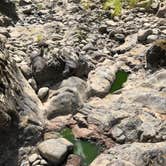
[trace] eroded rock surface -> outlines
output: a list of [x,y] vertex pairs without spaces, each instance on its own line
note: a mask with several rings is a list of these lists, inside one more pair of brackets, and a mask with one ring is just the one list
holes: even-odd
[[[166,35],[165,4],[161,1],[153,1],[148,10],[144,8],[151,1],[147,0],[138,2],[138,7],[129,10],[129,6],[124,6],[121,16],[112,16],[112,9],[104,10],[100,0],[82,1],[72,0],[68,1],[54,0],[49,1],[35,0],[6,1],[2,0],[0,4],[0,51],[0,146],[0,166],[28,166],[75,165],[79,166],[84,155],[79,157],[71,151],[74,146],[62,138],[60,133],[63,128],[70,127],[77,139],[91,140],[103,145],[103,152],[91,165],[96,166],[110,166],[114,165],[137,166],[157,165],[165,166],[165,160],[166,122],[166,70],[165,41]],[[111,92],[118,71],[123,71],[129,74],[127,81],[123,83],[122,88]]]

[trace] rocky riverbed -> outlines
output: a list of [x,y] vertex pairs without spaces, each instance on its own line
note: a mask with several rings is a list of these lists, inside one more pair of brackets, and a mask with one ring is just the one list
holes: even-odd
[[147,10],[141,6],[132,9],[124,8],[121,16],[112,16],[112,10],[103,10],[103,0],[91,1],[87,9],[81,0],[19,0],[15,1],[1,0],[0,5],[0,106],[0,166],[117,166],[166,166],[166,160],[166,5],[165,1],[155,0]]

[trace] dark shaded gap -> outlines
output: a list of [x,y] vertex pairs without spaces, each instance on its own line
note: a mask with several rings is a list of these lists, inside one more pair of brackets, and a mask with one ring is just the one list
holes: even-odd
[[16,7],[14,3],[6,0],[1,0],[0,3],[0,13],[7,16],[13,20],[14,22],[14,23],[18,21],[19,19],[19,18],[16,12]]

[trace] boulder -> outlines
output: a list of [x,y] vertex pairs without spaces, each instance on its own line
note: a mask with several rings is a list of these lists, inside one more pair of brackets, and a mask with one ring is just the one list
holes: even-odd
[[152,69],[154,70],[158,68],[165,67],[166,67],[166,40],[162,39],[164,40],[158,40],[155,42],[153,44],[149,50],[147,51],[146,55],[146,59],[147,67],[148,69]]
[[81,56],[78,56],[72,48],[72,50],[69,48],[65,48],[55,54],[46,56],[48,57],[43,57],[42,51],[38,52],[33,52],[33,54],[31,56],[32,67],[35,79],[38,84],[38,85],[42,85],[46,83],[48,83],[52,85],[63,80],[63,79],[73,75],[80,77],[84,77],[89,72],[89,68],[87,63],[85,59]]
[[161,142],[159,143],[135,143],[122,145],[118,145],[110,149],[109,149],[108,153],[99,155],[90,165],[91,166],[117,166],[121,165],[128,166],[138,166],[143,165],[141,166],[152,165],[154,166],[159,165],[164,166],[166,163],[166,158],[164,157],[166,154],[166,142]]
[[77,77],[71,76],[73,77],[69,77],[68,79],[63,80],[61,84],[60,83],[60,88],[66,87],[71,88],[73,88],[74,87],[80,95],[82,98],[82,99],[86,99],[86,90],[87,86],[86,82],[78,77]]
[[78,92],[76,89],[77,88],[70,88],[65,87],[61,88],[56,91],[55,91],[51,94],[50,95],[47,101],[44,106],[46,111],[46,114],[48,119],[51,119],[59,115],[75,114],[82,105],[82,101]]
[[65,159],[66,158],[68,153],[72,151],[73,147],[73,144],[71,143],[67,140],[63,138],[58,138],[60,139],[50,139],[40,143],[38,146],[38,149],[41,155],[49,162],[55,165],[56,166],[57,166],[63,163]]
[[111,86],[115,78],[115,74],[117,70],[117,68],[114,64],[113,66],[113,62],[109,60],[105,60],[104,62],[98,64],[97,68],[89,73],[87,82],[88,88],[88,96],[95,96],[102,97],[109,93]]

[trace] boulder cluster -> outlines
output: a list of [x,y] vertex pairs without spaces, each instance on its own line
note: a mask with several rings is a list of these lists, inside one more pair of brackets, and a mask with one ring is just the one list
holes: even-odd
[[[166,39],[166,1],[154,0],[147,10],[141,4],[149,2],[141,1],[137,7],[130,9],[126,6],[119,17],[112,14],[112,9],[104,10],[102,5],[104,1],[98,0],[91,0],[87,8],[81,0],[51,0],[47,1],[37,0],[1,0],[0,5],[0,166],[81,166],[81,156],[74,154],[74,144],[61,136],[60,131],[67,126],[72,129],[75,138],[93,141],[98,144],[102,145],[102,152],[89,166],[166,166],[166,160]],[[111,88],[115,80],[118,71],[123,71],[129,74],[127,79],[122,88],[112,93]]]

